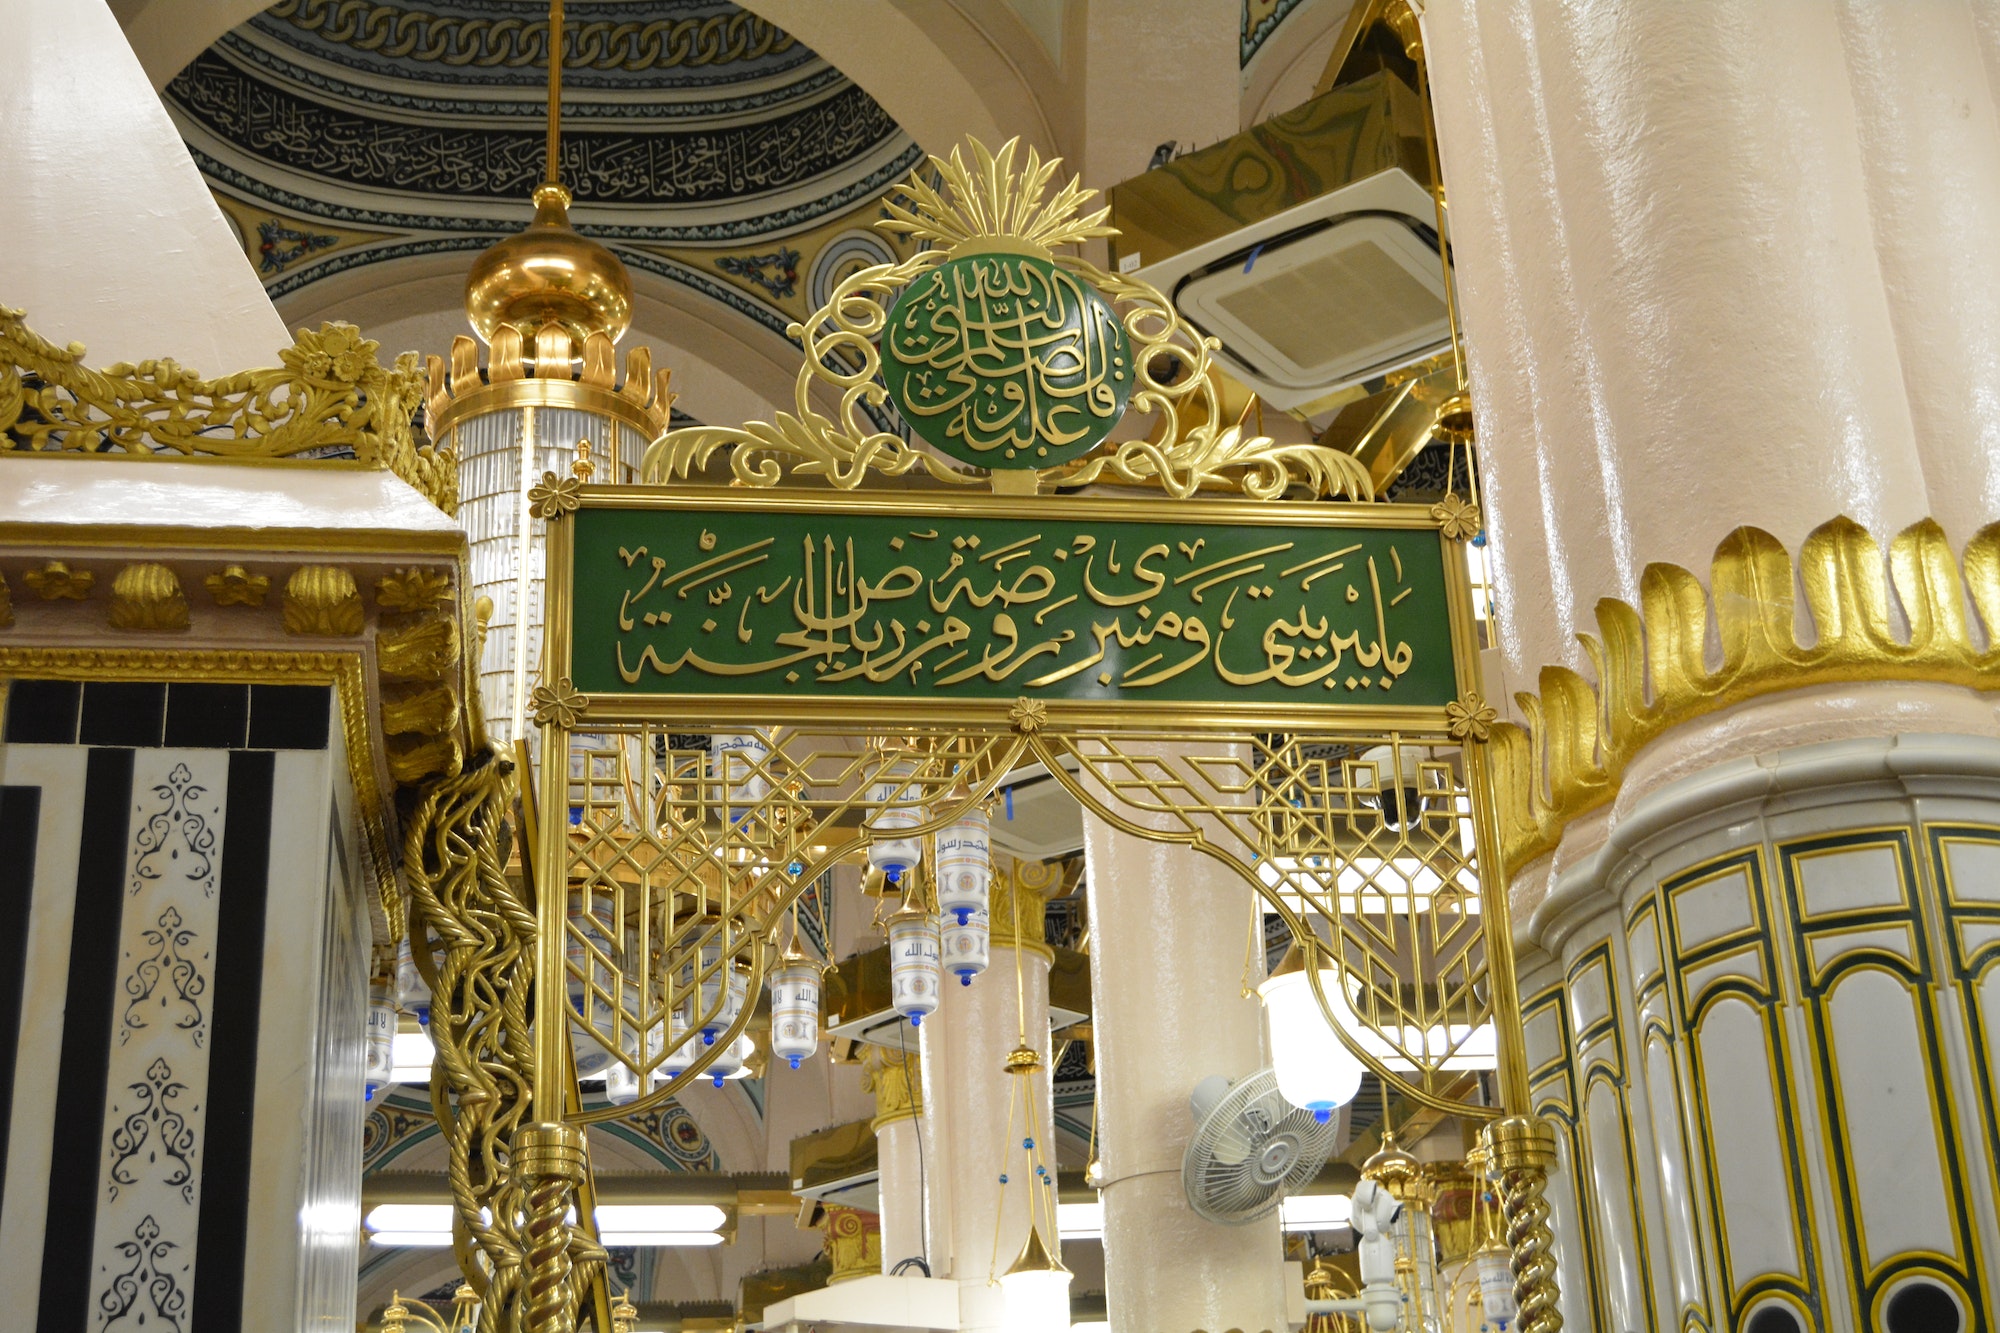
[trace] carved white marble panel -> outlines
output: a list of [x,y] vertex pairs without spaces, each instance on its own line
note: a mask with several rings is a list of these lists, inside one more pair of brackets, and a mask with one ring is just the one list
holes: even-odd
[[1573,973],[1569,981],[1571,1031],[1579,1037],[1605,1021],[1611,1014],[1611,981],[1607,960],[1601,954]]
[[1656,910],[1646,910],[1635,916],[1628,930],[1628,948],[1636,989],[1644,989],[1662,975],[1662,969],[1659,931]]
[[1827,999],[1831,1043],[1838,1076],[1838,1094],[1848,1131],[1845,1136],[1860,1208],[1857,1221],[1871,1265],[1914,1249],[1958,1256],[1940,1153],[1940,1134],[1914,996],[1905,982],[1881,970],[1862,967],[1840,978]]
[[1959,902],[2000,903],[2000,842],[1965,839],[1947,839],[1943,845],[1943,856],[1950,874],[1952,896]]
[[1698,1245],[1694,1183],[1690,1177],[1684,1143],[1685,1128],[1677,1095],[1677,1073],[1672,1050],[1664,1039],[1655,1035],[1646,1041],[1644,1061],[1647,1100],[1651,1111],[1655,1164],[1666,1221],[1664,1234],[1675,1296],[1680,1309],[1706,1307],[1706,1288]]
[[1726,996],[1715,1001],[1702,1017],[1696,1036],[1713,1179],[1728,1225],[1725,1246],[1730,1278],[1739,1290],[1747,1280],[1767,1273],[1803,1277],[1795,1232],[1792,1191],[1785,1164],[1793,1158],[1781,1126],[1778,1096],[1772,1077],[1773,1060],[1763,1019],[1758,1009],[1742,999]]
[[1835,961],[1846,954],[1860,948],[1879,950],[1902,959],[1913,967],[1917,965],[1916,944],[1911,928],[1902,924],[1870,929],[1852,929],[1813,935],[1806,941],[1815,976],[1821,975]]
[[1706,880],[1688,886],[1672,894],[1670,900],[1680,949],[1685,953],[1706,943],[1755,926],[1757,918],[1752,884],[1746,869],[1735,867]]
[[1740,979],[1749,981],[1760,991],[1769,986],[1760,945],[1751,945],[1717,957],[1687,971],[1685,979],[1686,993],[1691,1007],[1698,1005],[1700,997],[1711,987],[1718,983]]
[[1800,895],[1808,920],[1849,911],[1900,906],[1904,901],[1901,868],[1895,847],[1881,844],[1833,852],[1820,852],[1796,858]]
[[205,1100],[209,1076],[216,930],[228,752],[212,750],[138,750],[134,753],[131,820],[106,1085],[105,1120],[92,1259],[90,1328],[101,1333],[179,1333],[187,1328],[196,1260]]
[[1585,1100],[1585,1128],[1591,1166],[1591,1196],[1598,1220],[1600,1265],[1613,1328],[1637,1329],[1645,1326],[1646,1285],[1642,1270],[1644,1247],[1638,1231],[1638,1214],[1631,1184],[1631,1165],[1626,1142],[1626,1123],[1620,1096],[1607,1081],[1594,1080]]

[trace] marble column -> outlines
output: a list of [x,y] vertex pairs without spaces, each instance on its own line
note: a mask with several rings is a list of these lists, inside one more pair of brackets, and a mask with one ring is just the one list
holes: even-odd
[[[926,1234],[933,1274],[960,1282],[961,1328],[969,1333],[1002,1327],[1005,1306],[994,1280],[1012,1265],[1026,1241],[1032,1191],[1042,1187],[1052,1204],[1054,1188],[1040,1185],[1024,1146],[1026,1107],[1019,1084],[1025,1082],[1039,1128],[1032,1151],[1033,1162],[1055,1172],[1048,979],[1053,953],[1042,940],[1042,898],[1025,886],[1020,863],[997,860],[991,893],[992,947],[989,969],[967,986],[948,986],[941,1007],[921,1027],[922,1148],[927,1163]],[[1039,1055],[1042,1067],[1028,1075],[1010,1075],[1005,1068],[1009,1054],[1024,1042]],[[1045,1232],[1044,1239],[1054,1250],[1058,1237]]]
[[1085,823],[1097,1079],[1106,1302],[1112,1327],[1120,1330],[1285,1329],[1281,1239],[1277,1217],[1229,1228],[1204,1221],[1186,1203],[1180,1161],[1194,1129],[1188,1098],[1196,1082],[1211,1074],[1240,1079],[1265,1065],[1258,1001],[1241,996],[1245,923],[1253,891],[1235,873],[1205,854],[1120,833],[1086,812]]
[[924,1231],[925,1164],[919,1119],[923,1112],[921,1056],[914,1041],[906,1051],[871,1046],[865,1065],[865,1077],[876,1104],[872,1124],[876,1135],[879,1176],[878,1184],[882,1271],[892,1274],[903,1261],[916,1257],[928,1264]]
[[[2000,726],[1979,665],[2000,619],[1985,527],[2000,518],[2000,353],[1992,329],[2000,267],[1982,241],[2000,214],[2000,19],[1979,3],[1686,3],[1434,0],[1423,8],[1493,545],[1503,679],[1486,682],[1494,699],[1541,682],[1546,708],[1531,711],[1537,760],[1502,777],[1500,813],[1540,810],[1541,835],[1519,841],[1509,868],[1537,1110],[1559,1123],[1562,1164],[1552,1190],[1565,1311],[1571,1327],[1952,1332],[1993,1307],[1994,1179],[1985,905]],[[1623,629],[1596,662],[1575,635]],[[1841,515],[1864,526],[1878,545],[1828,523]]]

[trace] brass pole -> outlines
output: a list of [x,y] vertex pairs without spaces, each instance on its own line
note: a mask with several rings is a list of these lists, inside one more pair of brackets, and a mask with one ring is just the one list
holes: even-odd
[[551,0],[548,24],[548,46],[549,58],[545,172],[545,183],[560,185],[560,137],[562,73],[564,50],[564,0]]
[[1500,1177],[1500,1195],[1514,1274],[1520,1333],[1557,1333],[1563,1327],[1546,1190],[1548,1175],[1556,1163],[1554,1126],[1533,1112],[1510,910],[1486,742],[1469,738],[1463,749],[1471,789],[1480,871],[1481,902],[1504,1117],[1486,1126],[1485,1139]]

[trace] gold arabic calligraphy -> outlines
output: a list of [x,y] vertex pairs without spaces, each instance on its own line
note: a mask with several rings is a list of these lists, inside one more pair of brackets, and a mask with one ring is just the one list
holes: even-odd
[[1133,380],[1130,343],[1109,302],[1075,276],[1045,261],[1024,255],[990,254],[955,258],[914,282],[896,303],[883,344],[885,378],[900,410],[920,436],[964,461],[986,466],[1050,466],[1084,451],[1105,437],[1123,413]]
[[[615,669],[628,687],[648,673],[740,677],[782,672],[785,684],[897,681],[943,689],[978,679],[1034,691],[1082,677],[1062,693],[1148,690],[1206,665],[1225,684],[1389,691],[1413,665],[1415,650],[1390,632],[1391,611],[1417,590],[1406,583],[1403,557],[1393,542],[1374,552],[1336,531],[1316,555],[1297,540],[1283,540],[1217,557],[1204,540],[1147,542],[1136,554],[1120,554],[1120,538],[1080,532],[1050,542],[1042,532],[983,548],[978,532],[946,537],[936,529],[898,529],[892,535],[819,532],[757,538],[721,551],[707,531],[695,543],[699,557],[684,565],[641,546],[618,546],[615,558],[631,575],[616,607]],[[687,645],[663,650],[649,636]]]

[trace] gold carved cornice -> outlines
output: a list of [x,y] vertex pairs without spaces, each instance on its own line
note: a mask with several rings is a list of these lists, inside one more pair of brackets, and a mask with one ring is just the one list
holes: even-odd
[[863,1087],[874,1095],[877,1110],[871,1125],[878,1133],[884,1126],[920,1116],[923,1110],[920,1055],[914,1051],[891,1051],[883,1047],[870,1045],[863,1064]]
[[167,358],[94,369],[84,366],[82,344],[57,347],[27,328],[24,311],[0,307],[0,456],[57,454],[116,459],[165,458],[391,470],[448,515],[457,509],[457,461],[450,451],[418,445],[410,422],[421,390],[416,354],[405,353],[387,370],[375,358],[380,345],[343,322],[297,332],[295,344],[279,353],[281,364],[207,380]]
[[[2000,522],[1980,530],[1958,560],[1939,524],[1926,518],[1890,541],[1886,580],[1879,542],[1855,521],[1838,516],[1807,535],[1797,562],[1771,534],[1748,526],[1730,533],[1716,549],[1707,590],[1694,573],[1673,564],[1649,564],[1641,576],[1639,608],[1609,597],[1597,603],[1598,635],[1579,635],[1597,682],[1563,666],[1543,667],[1539,694],[1516,695],[1527,724],[1495,723],[1490,739],[1504,870],[1509,876],[1556,847],[1568,822],[1614,799],[1630,761],[1645,745],[1674,726],[1753,698],[1817,684],[1882,680],[1929,681],[2000,691]],[[1810,645],[1798,641],[1801,608],[1814,627]],[[1889,603],[1892,589],[1908,634],[1899,631]],[[1967,612],[1968,601],[1985,629],[1981,636]],[[1710,653],[1711,615],[1717,652]]]

